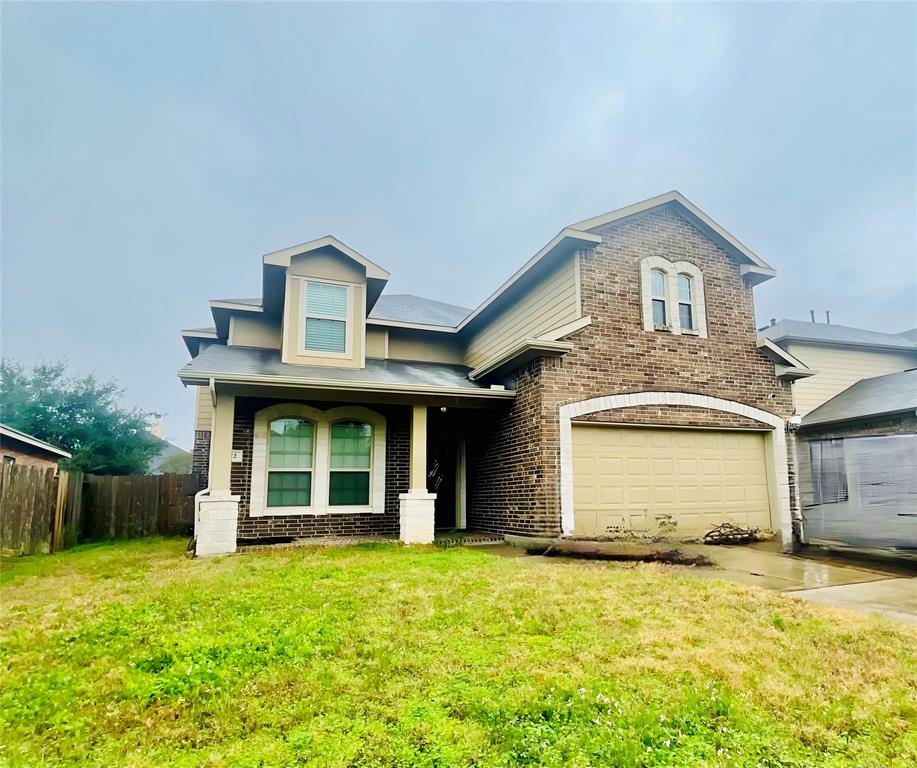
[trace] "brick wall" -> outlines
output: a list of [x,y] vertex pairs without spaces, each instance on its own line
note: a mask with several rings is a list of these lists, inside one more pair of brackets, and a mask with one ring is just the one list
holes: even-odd
[[[399,494],[408,491],[410,411],[407,407],[369,406],[386,417],[386,465],[385,514],[343,514],[249,517],[254,413],[268,406],[285,401],[257,398],[236,397],[232,449],[242,451],[243,461],[232,465],[230,483],[232,494],[240,496],[238,534],[239,539],[262,539],[349,535],[376,535],[397,534],[399,529]],[[311,406],[326,409],[342,404],[308,402]]]
[[[559,447],[559,409],[562,405],[600,396],[645,391],[670,391],[702,394],[743,403],[787,419],[792,412],[791,390],[774,377],[774,364],[757,348],[752,291],[745,285],[736,262],[670,205],[598,229],[604,241],[593,251],[579,255],[583,314],[591,316],[593,324],[567,338],[576,347],[564,357],[544,359],[521,370],[516,379],[517,399],[509,413],[495,425],[492,449],[477,456],[474,502],[481,505],[474,515],[475,527],[503,532],[555,533],[560,531]],[[688,260],[703,271],[708,338],[643,331],[639,263],[642,258],[656,254],[673,261]],[[735,427],[763,425],[718,412],[672,407],[646,407],[632,413],[602,414],[594,418],[632,423]]]
[[7,444],[7,439],[4,437],[4,443],[0,452],[3,458],[9,457],[13,459],[16,465],[21,466],[37,467],[42,469],[55,468],[58,466],[59,457],[48,454],[47,456],[35,455],[39,449],[34,449],[26,448],[22,449]]
[[211,431],[196,430],[194,436],[194,441],[192,453],[192,472],[196,473],[200,479],[201,488],[206,488],[209,480],[209,462],[211,439]]

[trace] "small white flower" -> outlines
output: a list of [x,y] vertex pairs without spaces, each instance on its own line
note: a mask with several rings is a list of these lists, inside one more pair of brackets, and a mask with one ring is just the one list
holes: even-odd
[[666,719],[665,715],[660,715],[659,720],[660,722],[664,722]]

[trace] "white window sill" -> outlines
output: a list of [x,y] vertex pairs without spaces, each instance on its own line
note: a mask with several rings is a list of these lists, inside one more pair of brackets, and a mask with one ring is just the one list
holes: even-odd
[[700,331],[696,329],[682,329],[681,332],[682,335],[700,336]]
[[658,332],[663,332],[672,333],[673,331],[672,326],[664,325],[654,325],[653,331]]
[[304,516],[310,516],[315,517],[329,515],[364,514],[384,514],[384,508],[380,509],[364,505],[354,505],[352,506],[333,506],[322,509],[318,507],[264,507],[261,511],[250,510],[248,516],[252,518],[271,517]]

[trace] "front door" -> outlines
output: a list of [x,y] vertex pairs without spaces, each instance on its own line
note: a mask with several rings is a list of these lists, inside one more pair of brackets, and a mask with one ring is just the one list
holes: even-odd
[[429,439],[427,466],[428,471],[427,484],[428,491],[436,494],[435,505],[435,529],[456,529],[456,455],[457,441],[454,436],[442,435]]

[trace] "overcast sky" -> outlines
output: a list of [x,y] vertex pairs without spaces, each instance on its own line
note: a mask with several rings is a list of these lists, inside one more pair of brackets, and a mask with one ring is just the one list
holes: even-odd
[[892,332],[917,326],[915,5],[598,5],[4,4],[2,14],[2,353],[23,362],[66,358],[74,370],[120,380],[127,404],[166,412],[166,435],[185,448],[191,444],[192,396],[174,375],[187,358],[178,329],[211,324],[206,299],[259,295],[261,254],[331,233],[392,272],[389,288],[473,307],[566,224],[677,188],[780,271],[777,278],[756,289],[757,318],[808,318],[808,309],[831,310],[834,322]]

